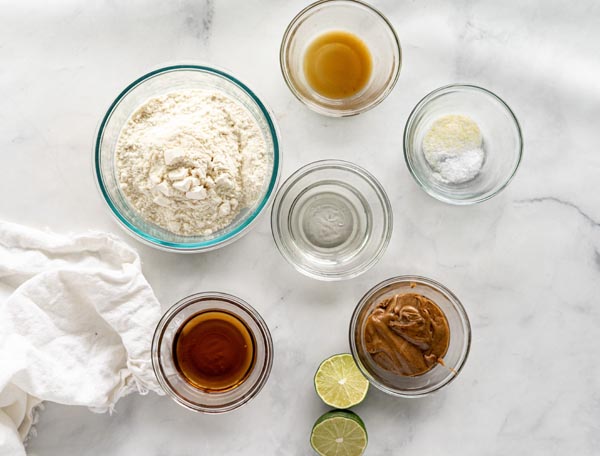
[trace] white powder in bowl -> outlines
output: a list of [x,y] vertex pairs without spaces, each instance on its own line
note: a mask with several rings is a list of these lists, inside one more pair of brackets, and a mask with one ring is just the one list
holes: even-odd
[[131,205],[142,217],[174,233],[182,235],[208,235],[229,225],[243,208],[252,207],[261,195],[264,183],[269,173],[269,159],[266,152],[266,144],[257,122],[243,105],[220,92],[188,89],[149,99],[132,114],[120,133],[116,148],[116,171],[121,190]]
[[458,184],[470,181],[478,175],[482,167],[485,156],[481,132],[476,122],[464,115],[446,115],[436,120],[427,132],[424,138],[422,147],[425,158],[434,171],[433,176],[444,183]]

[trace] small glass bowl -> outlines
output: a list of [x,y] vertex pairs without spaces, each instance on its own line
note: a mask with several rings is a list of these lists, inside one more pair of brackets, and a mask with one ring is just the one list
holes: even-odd
[[[523,143],[520,126],[514,114],[506,103],[493,93],[483,88],[471,85],[454,84],[437,89],[426,96],[418,103],[409,116],[404,133],[404,152],[406,163],[413,177],[425,192],[437,199],[444,202],[457,205],[466,205],[482,202],[493,197],[506,187],[516,173],[522,157]],[[433,122],[439,118],[451,114],[467,115],[477,123],[482,133],[485,158],[479,174],[472,180],[459,184],[445,183],[435,177],[435,173],[426,160],[422,148],[423,139]]]
[[[98,187],[113,215],[125,230],[139,240],[153,247],[170,251],[190,253],[211,250],[229,244],[247,232],[259,216],[272,201],[280,174],[280,158],[278,132],[274,121],[274,117],[254,92],[236,78],[219,69],[196,65],[176,65],[158,69],[140,77],[123,90],[111,105],[100,123],[94,144],[94,169]],[[246,107],[259,126],[265,141],[271,170],[264,182],[261,196],[252,207],[243,209],[230,225],[207,236],[184,236],[175,234],[142,218],[129,203],[121,191],[115,170],[115,149],[121,130],[133,112],[142,104],[150,98],[162,95],[180,89],[204,89],[217,90]]]
[[[239,298],[228,294],[215,292],[207,292],[192,295],[180,300],[165,313],[159,322],[154,334],[152,345],[152,365],[157,378],[163,390],[182,406],[195,411],[209,414],[224,413],[240,407],[257,395],[265,384],[271,371],[273,358],[273,345],[270,332],[265,322],[255,309]],[[217,311],[225,311],[235,316],[247,326],[255,342],[255,363],[247,378],[235,388],[224,392],[205,392],[191,386],[178,371],[173,358],[173,348],[174,338],[179,328],[194,315],[210,310]]]
[[392,210],[387,195],[379,183],[369,172],[352,163],[336,160],[324,160],[311,163],[297,170],[281,187],[276,196],[271,215],[271,226],[275,242],[283,257],[300,272],[310,277],[328,281],[352,278],[362,274],[375,264],[383,254],[389,242],[392,232]]
[[[412,398],[426,395],[438,390],[455,379],[463,367],[469,353],[471,340],[471,330],[468,317],[462,305],[456,296],[441,284],[433,280],[417,276],[399,276],[387,280],[370,289],[356,307],[351,319],[349,333],[351,352],[359,368],[373,386],[388,394],[399,397]],[[381,301],[395,294],[418,293],[430,299],[439,306],[447,318],[450,330],[450,341],[447,353],[443,358],[444,366],[439,364],[422,375],[412,377],[397,375],[382,369],[374,362],[367,350],[363,339],[368,316]]]
[[[293,19],[284,34],[280,51],[280,63],[283,76],[292,93],[309,108],[321,114],[335,117],[350,116],[364,112],[381,103],[392,90],[397,81],[401,65],[401,47],[393,27],[383,14],[368,4],[355,0],[321,0],[306,7]],[[345,99],[332,99],[323,97],[313,90],[305,78],[303,67],[304,53],[313,40],[324,32],[341,30],[354,34],[363,40],[370,50],[372,59],[372,76],[366,87],[356,95]]]

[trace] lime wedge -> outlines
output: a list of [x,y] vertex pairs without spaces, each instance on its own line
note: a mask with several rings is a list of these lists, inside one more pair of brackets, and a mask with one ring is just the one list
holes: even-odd
[[369,382],[363,375],[358,368],[351,354],[339,354],[331,357],[322,362],[317,371],[314,378],[315,388],[318,395],[326,404],[332,407],[340,409],[347,409],[362,402],[366,395],[369,387]]
[[367,445],[368,438],[365,426],[361,419],[355,414],[349,411],[336,410],[326,413],[318,419],[313,427],[311,435],[311,444],[314,450],[321,456],[358,456],[362,455]]

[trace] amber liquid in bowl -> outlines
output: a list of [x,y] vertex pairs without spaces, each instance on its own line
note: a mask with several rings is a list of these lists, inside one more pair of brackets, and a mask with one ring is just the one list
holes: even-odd
[[247,378],[253,367],[256,359],[254,339],[248,327],[239,318],[225,311],[210,310],[198,313],[183,323],[176,333],[173,344],[173,356],[176,368],[186,381],[192,386],[209,393],[225,392],[237,387]]
[[321,96],[332,99],[342,99],[352,97],[365,88],[371,78],[372,66],[371,54],[366,44],[356,35],[343,31],[331,31],[318,36],[308,47],[304,56],[304,71],[307,82]]

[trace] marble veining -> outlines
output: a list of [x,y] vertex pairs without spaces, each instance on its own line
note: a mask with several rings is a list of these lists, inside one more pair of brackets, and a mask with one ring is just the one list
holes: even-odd
[[[27,449],[31,455],[263,455],[311,455],[308,438],[313,422],[328,409],[315,396],[311,378],[322,358],[348,350],[348,324],[356,302],[377,282],[398,274],[421,274],[441,281],[457,294],[468,312],[473,329],[472,351],[460,377],[441,393],[416,400],[393,399],[373,389],[356,411],[365,421],[370,436],[367,455],[427,455],[496,456],[529,454],[594,456],[600,454],[600,278],[600,156],[598,152],[600,108],[600,5],[597,1],[531,0],[470,0],[448,1],[371,0],[393,22],[402,44],[404,61],[398,84],[388,98],[374,110],[354,118],[330,119],[311,113],[292,96],[281,77],[278,58],[280,39],[289,21],[309,0],[249,0],[46,2],[31,0],[4,4],[0,20],[0,171],[0,218],[63,232],[97,229],[117,233],[140,252],[145,274],[165,309],[190,292],[217,290],[237,294],[258,309],[272,330],[276,355],[270,380],[260,395],[241,410],[221,416],[196,415],[162,396],[129,396],[118,403],[113,416],[92,414],[87,409],[47,404]],[[309,161],[326,158],[351,160],[373,172],[387,191],[394,211],[394,232],[387,252],[375,267],[357,279],[341,283],[323,283],[301,276],[286,263],[274,247],[267,214],[248,235],[229,247],[202,255],[183,256],[156,251],[129,238],[111,218],[97,192],[91,170],[91,142],[99,120],[114,97],[130,81],[161,64],[183,61],[209,62],[228,69],[253,88],[273,110],[281,131],[284,178]],[[522,124],[525,156],[513,182],[498,197],[473,207],[449,207],[425,195],[409,176],[402,153],[402,131],[411,108],[429,91],[452,82],[474,83],[490,89],[506,100]]]
[[190,1],[184,2],[182,9],[185,15],[185,24],[193,35],[204,43],[207,44],[211,34],[211,28],[213,24],[213,20],[215,11],[213,0],[205,0],[202,2]]
[[599,227],[600,223],[595,220],[589,215],[585,212],[577,205],[571,202],[563,200],[557,197],[548,196],[546,197],[539,197],[520,200],[515,200],[515,203],[519,204],[536,203],[551,202],[572,208],[573,209],[594,227]]

